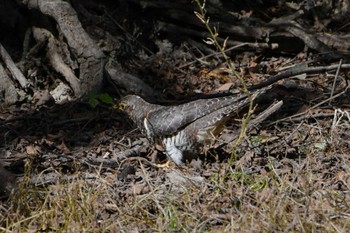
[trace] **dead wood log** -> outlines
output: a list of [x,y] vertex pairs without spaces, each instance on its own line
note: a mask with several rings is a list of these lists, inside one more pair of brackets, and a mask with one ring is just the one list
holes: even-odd
[[0,55],[2,59],[11,73],[12,75],[18,82],[24,90],[28,90],[27,89],[29,86],[30,85],[28,81],[24,76],[20,70],[18,68],[13,61],[11,57],[7,52],[4,47],[0,44]]
[[[56,21],[59,31],[64,37],[64,39],[67,43],[71,53],[74,54],[79,67],[79,82],[75,81],[75,76],[72,72],[68,71],[67,67],[61,67],[60,71],[64,71],[66,78],[69,77],[68,81],[75,93],[74,97],[78,98],[91,91],[97,91],[102,87],[104,60],[105,56],[98,46],[90,37],[83,28],[74,10],[68,2],[59,0],[39,0],[35,1],[29,1],[27,5],[29,9],[37,9],[42,12],[42,13],[51,17]],[[53,59],[56,55],[51,55]],[[62,40],[60,43],[64,43]],[[62,47],[66,47],[63,44]]]
[[155,90],[143,81],[135,76],[132,75],[127,73],[123,72],[121,67],[118,63],[114,63],[111,59],[106,65],[105,70],[106,74],[110,79],[111,82],[117,86],[116,90],[118,90],[118,88],[122,88],[128,91],[128,92],[152,99],[159,98],[160,94]]
[[[281,5],[278,7],[284,7],[289,10],[288,14],[277,17],[268,12],[268,7],[271,5],[264,1],[251,5],[251,3],[228,3],[224,1],[207,1],[205,8],[210,24],[217,29],[219,35],[218,40],[221,44],[226,38],[229,38],[228,44],[233,41],[242,43],[247,42],[273,43],[278,44],[278,51],[297,53],[304,49],[304,45],[313,50],[323,54],[328,54],[329,59],[336,60],[343,58],[348,54],[349,47],[346,41],[347,37],[333,44],[329,35],[321,35],[317,33],[317,25],[321,19],[317,17],[321,13],[318,12],[320,3],[314,5],[304,2],[297,3],[294,11],[287,6]],[[133,0],[131,2],[139,6],[144,16],[151,15],[159,25],[160,31],[170,36],[178,41],[189,37],[201,40],[210,36],[202,23],[194,16],[193,12],[198,10],[196,4],[184,1],[172,2]],[[335,10],[327,6],[328,15],[327,20],[331,21],[337,18],[336,14],[333,19],[331,16]],[[342,18],[349,6],[347,5],[341,6],[337,5],[337,10],[343,13]],[[310,15],[314,17],[315,22],[315,27],[310,27]],[[260,13],[268,17],[258,17]],[[245,16],[240,10],[246,12]]]

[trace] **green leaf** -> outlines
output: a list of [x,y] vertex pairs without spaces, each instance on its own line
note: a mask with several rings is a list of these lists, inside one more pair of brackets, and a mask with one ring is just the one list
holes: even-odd
[[97,98],[97,95],[93,93],[89,93],[87,96],[89,104],[94,108],[98,105],[99,102]]
[[102,103],[110,105],[114,105],[113,99],[109,94],[105,93],[101,93],[98,97],[98,98]]
[[98,105],[99,101],[96,99],[89,99],[89,104],[94,108]]
[[256,181],[256,182],[248,188],[258,191],[262,190],[266,187],[267,183],[267,179],[265,178],[261,179],[260,181]]

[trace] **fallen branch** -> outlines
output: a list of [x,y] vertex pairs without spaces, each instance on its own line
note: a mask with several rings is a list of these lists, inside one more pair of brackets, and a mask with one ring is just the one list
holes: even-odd
[[30,84],[23,74],[18,68],[15,64],[10,56],[0,42],[0,55],[2,59],[11,73],[13,77],[14,78],[18,81],[21,87],[25,90],[27,90],[30,85]]
[[340,69],[350,69],[350,64],[343,64],[340,66],[338,64],[334,65],[327,66],[309,67],[303,67],[299,66],[293,67],[284,72],[273,77],[256,85],[253,85],[248,88],[250,90],[260,89],[264,87],[268,86],[280,80],[302,74],[314,74],[323,72],[336,70],[340,67]]
[[345,90],[324,100],[308,109],[300,113],[292,115],[293,116],[286,117],[275,121],[269,124],[269,126],[272,125],[282,122],[287,121],[294,121],[295,118],[297,121],[302,119],[304,118],[298,118],[304,115],[308,115],[309,111],[313,110],[322,105],[334,99],[339,97],[347,92],[348,88],[345,89]]

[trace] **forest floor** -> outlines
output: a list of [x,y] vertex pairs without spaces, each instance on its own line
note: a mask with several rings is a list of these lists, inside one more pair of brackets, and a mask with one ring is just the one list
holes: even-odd
[[[268,232],[350,232],[350,134],[350,98],[346,73],[342,73],[340,79],[336,75],[325,73],[301,76],[279,82],[264,96],[256,110],[255,115],[276,99],[283,100],[283,108],[248,132],[238,147],[233,149],[231,138],[240,130],[240,118],[231,120],[210,150],[180,167],[173,164],[167,168],[155,166],[168,160],[159,148],[149,144],[146,138],[124,114],[102,103],[93,108],[88,100],[33,109],[31,104],[22,104],[20,109],[0,110],[0,119],[6,119],[6,126],[1,125],[1,132],[5,140],[1,148],[2,160],[8,169],[18,174],[19,187],[17,193],[6,200],[1,201],[0,218],[0,231],[11,232]],[[138,56],[134,64],[123,64],[134,74],[162,93],[169,100],[179,101],[199,93],[215,93],[237,87],[241,84],[228,70],[219,54],[204,60],[194,46],[185,42],[176,45],[166,40],[158,40],[159,52],[150,56]],[[291,56],[267,54],[263,55],[250,51],[238,51],[233,60],[239,73],[248,85],[256,84],[291,66],[301,64],[313,58],[304,51]],[[105,86],[108,93],[113,96],[113,90]]]

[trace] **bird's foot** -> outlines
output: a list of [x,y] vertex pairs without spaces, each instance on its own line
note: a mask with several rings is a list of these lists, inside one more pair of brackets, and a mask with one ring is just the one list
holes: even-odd
[[156,164],[156,167],[161,168],[170,168],[170,160],[168,160],[168,161],[162,164]]

